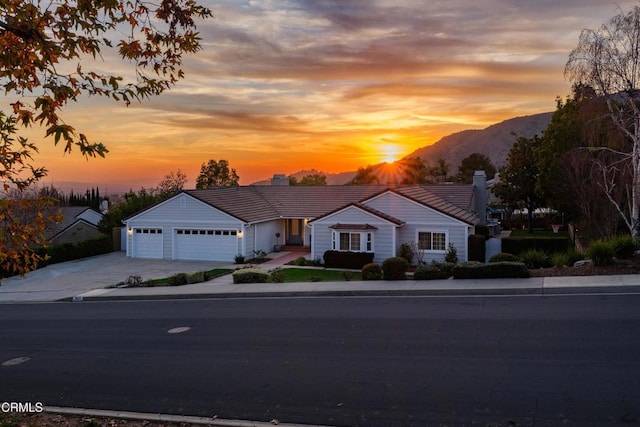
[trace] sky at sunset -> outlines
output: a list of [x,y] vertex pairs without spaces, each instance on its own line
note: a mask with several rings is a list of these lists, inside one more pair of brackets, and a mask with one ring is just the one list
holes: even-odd
[[[105,99],[85,98],[63,110],[63,119],[94,141],[101,141],[111,150],[106,159],[84,160],[78,152],[66,155],[48,139],[42,143],[36,163],[48,167],[50,175],[42,182],[68,190],[71,181],[80,192],[92,185],[111,192],[155,186],[166,173],[180,169],[189,177],[188,188],[193,188],[202,163],[212,159],[227,159],[246,185],[276,174],[314,168],[329,172],[339,172],[398,158],[456,131],[482,128],[509,118],[555,110],[555,97],[569,95],[570,89],[562,70],[583,28],[595,28],[623,10],[639,5],[639,1],[573,0],[331,0],[322,1],[232,0],[221,1],[199,0],[212,9],[215,18],[198,24],[204,50],[185,59],[186,78],[162,96],[128,107]],[[129,65],[106,54],[103,68],[130,73]]]

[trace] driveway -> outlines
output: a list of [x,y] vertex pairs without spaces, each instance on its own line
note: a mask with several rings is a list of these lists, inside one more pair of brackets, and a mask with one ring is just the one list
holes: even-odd
[[192,272],[212,269],[217,267],[230,265],[222,262],[137,259],[127,258],[125,252],[115,252],[107,254],[64,263],[54,264],[28,273],[23,277],[19,276],[3,279],[0,284],[0,302],[33,302],[54,301],[75,296],[95,289],[99,289],[125,280],[131,275],[140,275],[143,280],[166,277],[182,272]]

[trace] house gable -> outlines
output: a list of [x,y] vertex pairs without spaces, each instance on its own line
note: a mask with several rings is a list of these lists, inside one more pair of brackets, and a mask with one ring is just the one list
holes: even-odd
[[126,224],[136,224],[141,221],[148,222],[164,222],[172,220],[182,222],[194,221],[199,222],[222,221],[235,224],[244,221],[227,213],[184,192],[182,192],[143,211],[125,220]]
[[[425,203],[404,195],[392,190],[388,190],[361,202],[362,204],[400,219],[406,223],[419,224],[425,223],[446,225],[451,224],[462,225],[466,226],[471,224],[461,219],[430,206]],[[473,216],[465,212],[465,218],[469,218]],[[452,211],[462,210],[453,206]]]
[[[381,262],[385,259],[395,254],[396,234],[396,229],[402,226],[403,222],[384,213],[363,205],[352,204],[310,222],[312,226],[312,258],[321,258],[326,250],[342,250],[337,244],[341,234],[359,234],[360,251],[370,251],[374,253],[376,262]],[[350,248],[357,251],[355,248]]]

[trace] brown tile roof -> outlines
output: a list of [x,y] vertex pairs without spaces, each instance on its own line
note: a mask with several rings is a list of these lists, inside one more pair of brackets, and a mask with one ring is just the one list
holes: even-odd
[[[203,190],[192,190],[185,192],[196,198],[238,219],[248,223],[257,222],[278,218],[305,218],[314,219],[353,204],[361,202],[390,190],[465,222],[472,224],[476,222],[476,216],[469,211],[472,190],[471,186],[446,185],[442,186],[338,186],[249,186],[215,187]],[[470,191],[455,187],[471,187]],[[446,190],[435,189],[432,187],[446,187]],[[376,215],[386,215],[377,211]],[[400,221],[392,217],[393,222]]]

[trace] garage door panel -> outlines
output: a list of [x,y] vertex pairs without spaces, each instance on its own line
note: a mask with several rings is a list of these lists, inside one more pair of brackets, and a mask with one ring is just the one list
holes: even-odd
[[159,228],[133,228],[133,240],[132,244],[133,248],[133,258],[140,258],[163,259],[163,231]]
[[236,230],[215,230],[193,229],[177,229],[174,235],[174,258],[184,260],[200,260],[223,261],[232,262],[237,252],[238,239]]

